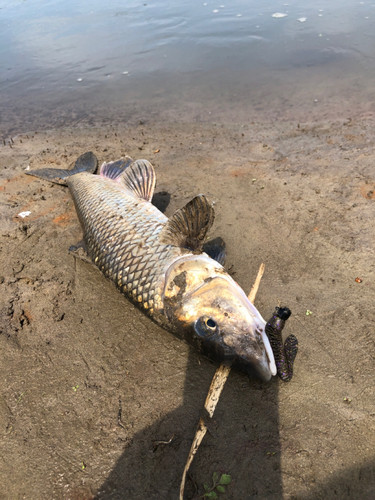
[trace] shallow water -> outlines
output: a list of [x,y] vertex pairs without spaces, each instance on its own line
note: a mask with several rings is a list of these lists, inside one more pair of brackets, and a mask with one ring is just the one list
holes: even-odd
[[[297,119],[304,122],[319,119],[353,116],[374,111],[372,82],[375,75],[375,3],[349,0],[315,1],[308,5],[300,1],[281,2],[269,1],[261,2],[237,0],[227,5],[224,0],[211,2],[198,1],[169,3],[164,0],[116,2],[92,1],[89,6],[85,2],[53,0],[32,2],[11,0],[0,5],[0,80],[1,132],[6,135],[31,129],[82,123],[94,124],[124,121],[155,120],[243,122],[255,120]],[[286,14],[286,17],[271,17],[276,13]]]

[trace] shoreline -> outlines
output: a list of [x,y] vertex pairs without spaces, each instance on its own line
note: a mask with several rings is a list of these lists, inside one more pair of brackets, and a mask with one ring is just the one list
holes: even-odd
[[[157,179],[156,191],[170,194],[167,217],[200,192],[215,203],[216,220],[209,235],[224,237],[228,250],[228,266],[233,265],[234,277],[247,293],[262,261],[267,267],[255,302],[263,317],[269,317],[279,300],[293,311],[284,334],[294,333],[300,342],[294,377],[289,385],[275,379],[267,385],[232,372],[215,415],[216,437],[208,436],[189,470],[199,490],[215,471],[231,474],[233,483],[228,488],[229,497],[239,499],[253,496],[279,498],[349,498],[370,497],[375,494],[372,421],[374,410],[374,319],[373,220],[375,195],[374,160],[375,119],[369,117],[311,122],[257,122],[244,124],[144,122],[126,126],[66,127],[13,136],[13,145],[0,146],[2,209],[0,244],[2,253],[0,296],[3,307],[0,339],[3,358],[0,407],[4,469],[3,494],[8,498],[26,495],[28,499],[109,498],[156,499],[177,497],[182,471],[205,397],[216,366],[146,318],[121,296],[95,268],[73,258],[66,250],[81,238],[78,221],[67,189],[24,174],[24,168],[69,168],[80,154],[91,149],[102,163],[126,155],[148,159],[155,167]],[[186,498],[192,499],[196,493],[192,481],[187,482]],[[155,446],[154,441],[167,441],[174,435],[170,445]],[[30,216],[22,219],[16,214],[31,210]]]

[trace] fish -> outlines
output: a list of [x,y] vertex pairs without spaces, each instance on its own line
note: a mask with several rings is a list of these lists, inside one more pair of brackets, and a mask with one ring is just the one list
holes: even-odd
[[222,245],[209,244],[207,234],[213,224],[215,215],[213,206],[204,195],[199,194],[168,218],[151,203],[154,192],[156,179],[154,168],[148,160],[133,160],[129,157],[102,163],[99,174],[95,174],[98,163],[96,156],[90,151],[80,156],[71,170],[61,170],[49,168],[30,171],[25,173],[63,185],[68,185],[83,232],[83,241],[70,248],[77,252],[83,249],[89,259],[122,293],[156,323],[187,342],[213,361],[231,366],[263,381],[269,381],[276,372],[275,360],[271,345],[265,330],[266,322],[242,289],[224,268],[225,252]]

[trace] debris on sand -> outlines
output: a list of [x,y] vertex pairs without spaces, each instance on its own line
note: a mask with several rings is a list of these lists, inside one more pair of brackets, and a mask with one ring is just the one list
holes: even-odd
[[19,212],[18,217],[24,218],[30,215],[31,213],[31,211],[25,211],[20,213]]

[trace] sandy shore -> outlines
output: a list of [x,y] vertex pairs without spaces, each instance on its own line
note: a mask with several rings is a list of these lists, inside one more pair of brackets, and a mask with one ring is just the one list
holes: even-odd
[[[293,311],[285,332],[297,335],[300,347],[291,384],[275,379],[266,385],[232,372],[215,415],[215,433],[207,436],[191,468],[185,498],[197,498],[215,471],[231,474],[233,480],[224,498],[236,500],[259,499],[375,498],[374,307],[374,209],[375,205],[374,148],[374,119],[305,124],[294,123],[233,125],[211,124],[143,124],[135,127],[69,128],[20,135],[1,147],[1,348],[0,408],[2,485],[0,498],[164,500],[176,498],[184,464],[206,394],[216,366],[149,320],[124,299],[96,269],[68,254],[68,247],[80,240],[80,229],[68,189],[23,174],[26,168],[68,168],[82,152],[93,150],[100,162],[116,159],[125,154],[150,160],[156,168],[158,201],[165,200],[167,216],[200,192],[215,202],[216,220],[210,235],[223,237],[228,247],[228,266],[247,293],[262,261],[267,267],[255,303],[266,320],[279,300]],[[31,214],[23,219],[18,214],[27,211]]]

